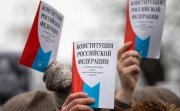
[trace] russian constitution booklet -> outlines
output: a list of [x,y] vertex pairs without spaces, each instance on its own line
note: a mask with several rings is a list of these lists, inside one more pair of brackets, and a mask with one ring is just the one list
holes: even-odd
[[60,37],[63,23],[64,17],[64,16],[55,9],[49,5],[44,2],[40,1],[38,9],[36,13],[35,17],[29,36],[22,54],[20,60],[20,64],[22,64],[26,66],[42,72],[44,72],[46,69],[49,63],[50,63],[56,59],[58,50]]
[[117,52],[118,46],[116,41],[81,41],[79,42],[74,42],[73,45],[73,50],[72,71],[72,91],[73,93],[78,92],[85,92],[91,97],[95,99],[95,103],[91,105],[90,106],[94,108],[110,108],[110,109],[114,108],[114,103],[115,83],[115,76],[117,71],[116,66],[117,56]]
[[127,9],[126,23],[125,42],[132,41],[133,43],[132,47],[130,49],[137,50],[142,57],[143,58],[149,58],[158,59],[160,55],[161,41],[163,30],[165,14],[166,4],[166,0],[128,0]]

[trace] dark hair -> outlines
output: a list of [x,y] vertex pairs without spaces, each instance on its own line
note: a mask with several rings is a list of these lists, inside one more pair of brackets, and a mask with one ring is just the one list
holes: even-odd
[[129,111],[180,111],[180,109],[176,108],[174,105],[170,105],[163,102],[164,101],[156,100],[142,100],[144,101],[139,101],[135,103]]
[[167,89],[159,87],[153,86],[155,87],[144,87],[136,89],[134,93],[132,102],[136,102],[140,100],[160,100],[165,102],[165,103],[177,105],[175,106],[180,107],[180,98],[171,91]]

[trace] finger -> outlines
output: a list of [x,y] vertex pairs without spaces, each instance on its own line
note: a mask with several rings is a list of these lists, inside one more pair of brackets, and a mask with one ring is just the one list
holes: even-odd
[[117,54],[118,61],[119,59],[124,52],[128,50],[129,47],[131,46],[132,42],[130,41],[126,43],[122,46],[123,47],[118,50],[118,56]]
[[125,59],[129,57],[133,57],[139,59],[140,61],[141,57],[137,51],[131,50],[132,51],[128,51],[124,53],[123,53],[120,59],[120,61],[124,61]]
[[76,106],[70,109],[70,111],[93,111],[93,109],[86,105],[76,105]]
[[139,66],[140,65],[140,61],[136,58],[133,57],[129,57],[122,62],[122,67],[128,67],[126,66],[134,65],[134,64]]
[[95,102],[95,100],[91,98],[78,98],[80,99],[76,99],[74,100],[70,103],[64,108],[66,110],[64,111],[68,111],[77,105],[86,105],[91,104]]
[[[130,66],[130,65],[137,65],[138,67],[140,67],[140,60],[136,58],[132,57],[126,58],[125,60],[121,62],[121,61],[118,61],[118,63],[117,63],[117,69],[118,69],[119,74],[124,74],[124,73],[127,73],[127,71],[123,69],[127,68],[128,66]],[[129,72],[129,71],[128,72]]]
[[79,93],[74,93],[68,96],[68,97],[62,106],[63,107],[67,105],[72,101],[79,98],[87,98],[88,96],[86,93],[82,92],[77,92]]
[[126,67],[128,68],[124,68],[124,69],[126,73],[127,74],[131,74],[136,75],[140,73],[140,67],[137,65],[132,65],[130,66]]

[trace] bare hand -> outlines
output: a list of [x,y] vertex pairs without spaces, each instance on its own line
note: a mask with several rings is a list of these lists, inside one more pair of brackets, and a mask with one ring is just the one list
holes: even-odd
[[[141,57],[140,56],[137,52],[133,50],[127,51],[130,46],[131,46],[132,42],[129,42],[125,44],[118,52],[118,60],[117,67],[120,80],[121,84],[121,87],[118,92],[116,96],[116,98],[123,98],[119,96],[123,96],[124,98],[122,99],[130,99],[129,96],[130,98],[134,90],[139,76],[140,68],[140,61]],[[129,100],[124,100],[125,102]],[[128,98],[125,97],[127,96]]]
[[68,96],[68,97],[65,102],[62,106],[62,107],[61,111],[92,111],[94,110],[87,105],[94,103],[96,101],[93,99],[88,97],[88,95],[82,92],[77,92],[79,93],[74,93]]

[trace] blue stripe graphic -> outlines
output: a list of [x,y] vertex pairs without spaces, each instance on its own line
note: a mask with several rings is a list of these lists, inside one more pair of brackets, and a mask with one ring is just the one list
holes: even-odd
[[49,62],[51,54],[51,51],[50,51],[46,53],[44,53],[43,49],[40,47],[37,54],[32,66],[32,68],[37,70],[43,72],[45,71]]
[[139,55],[140,54],[142,58],[147,58],[149,49],[150,37],[151,36],[148,37],[144,40],[143,41],[140,37],[136,36],[136,42],[135,49],[138,53],[139,51]]
[[85,83],[84,82],[83,88],[83,92],[85,92],[89,95],[88,96],[95,99],[95,103],[91,104],[90,107],[97,108],[98,108],[99,104],[99,95],[100,87],[100,83],[96,84],[94,87],[90,87]]

